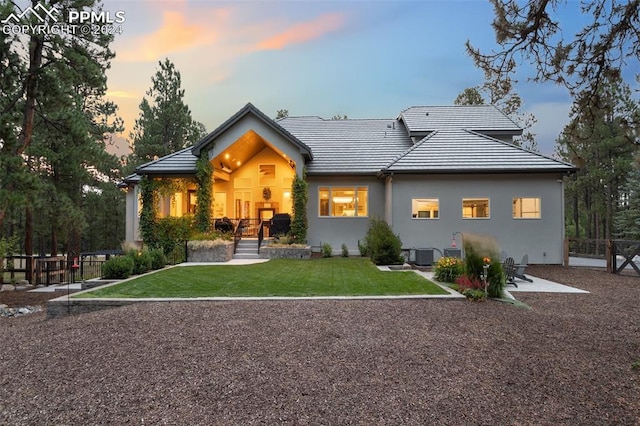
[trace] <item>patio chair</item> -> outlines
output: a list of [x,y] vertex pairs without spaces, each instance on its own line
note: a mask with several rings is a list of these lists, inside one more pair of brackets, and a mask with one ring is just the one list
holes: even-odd
[[511,284],[518,287],[514,280],[515,273],[516,267],[513,257],[507,257],[503,262],[502,266],[503,268],[503,272],[505,276],[507,285]]
[[516,264],[515,267],[514,277],[528,282],[533,283],[533,280],[528,278],[524,274],[526,268],[528,264],[528,256],[529,255],[525,254],[522,259],[521,263],[520,264]]

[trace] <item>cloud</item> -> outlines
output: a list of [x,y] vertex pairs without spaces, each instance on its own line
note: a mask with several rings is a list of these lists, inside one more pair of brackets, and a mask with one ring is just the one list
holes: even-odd
[[137,94],[129,92],[123,91],[107,91],[106,96],[112,98],[134,98],[138,96]]
[[127,41],[127,45],[136,47],[132,49],[125,49],[118,52],[117,59],[124,61],[154,61],[166,56],[170,53],[190,50],[194,48],[209,45],[215,42],[218,36],[216,22],[224,20],[229,11],[225,9],[215,9],[211,11],[214,16],[207,16],[207,23],[199,23],[187,18],[183,12],[172,10],[163,12],[161,26],[153,32]]
[[274,36],[258,42],[256,46],[257,50],[280,50],[288,45],[302,43],[317,39],[326,34],[337,30],[343,27],[346,21],[345,15],[340,13],[328,13],[320,16],[314,20],[293,25],[288,29]]

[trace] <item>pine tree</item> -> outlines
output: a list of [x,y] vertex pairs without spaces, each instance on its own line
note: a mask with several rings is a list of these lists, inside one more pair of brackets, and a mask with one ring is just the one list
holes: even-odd
[[202,124],[192,119],[191,112],[183,100],[185,92],[181,87],[181,74],[169,59],[159,62],[159,68],[151,80],[153,85],[146,93],[149,98],[144,97],[140,104],[140,114],[135,123],[134,129],[130,136],[132,143],[132,153],[127,164],[132,170],[137,166],[153,160],[170,154],[195,143],[205,135],[206,131]]

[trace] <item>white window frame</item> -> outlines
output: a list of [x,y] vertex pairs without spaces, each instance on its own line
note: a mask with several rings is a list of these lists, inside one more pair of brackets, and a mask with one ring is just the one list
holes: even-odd
[[[541,197],[537,196],[522,196],[518,197],[512,197],[512,218],[515,220],[539,220],[542,218]],[[538,210],[537,212],[538,216],[533,217],[515,216],[515,213],[513,207],[518,200],[522,200],[525,199],[532,199],[537,200],[537,206]],[[522,215],[522,208],[521,213]]]
[[[461,207],[462,208],[461,215],[463,220],[489,220],[491,217],[491,206],[490,197],[466,197],[462,198]],[[487,204],[488,215],[484,217],[476,217],[472,216],[468,217],[465,217],[464,212],[464,208],[465,201],[474,201],[472,200],[482,201],[486,200]]]
[[[412,220],[436,220],[440,218],[440,207],[439,198],[419,197],[421,198],[412,198],[411,200],[412,204],[411,209]],[[420,217],[421,210],[416,210],[414,213],[414,203],[418,202],[435,202],[437,205],[437,210],[428,210],[429,216]],[[432,213],[435,211],[435,217]]]
[[[317,213],[319,218],[368,218],[369,216],[370,205],[369,198],[369,185],[318,185],[318,209]],[[355,194],[356,194],[354,206],[354,216],[336,216],[332,215],[332,210],[331,201],[333,197],[332,192],[334,188],[337,189],[353,189]],[[366,215],[358,215],[358,196],[357,198],[358,191],[364,189],[366,192]],[[329,211],[329,215],[321,215],[321,209],[322,201],[321,194],[321,190],[324,190],[328,188]]]

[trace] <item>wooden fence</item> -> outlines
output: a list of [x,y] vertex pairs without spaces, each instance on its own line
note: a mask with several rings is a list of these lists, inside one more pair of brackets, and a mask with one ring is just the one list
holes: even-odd
[[618,274],[624,271],[635,271],[640,277],[640,268],[637,263],[640,263],[640,241],[623,240],[587,239],[566,238],[564,244],[564,265],[568,265],[570,256],[580,257],[597,258],[606,260],[606,268],[608,272]]

